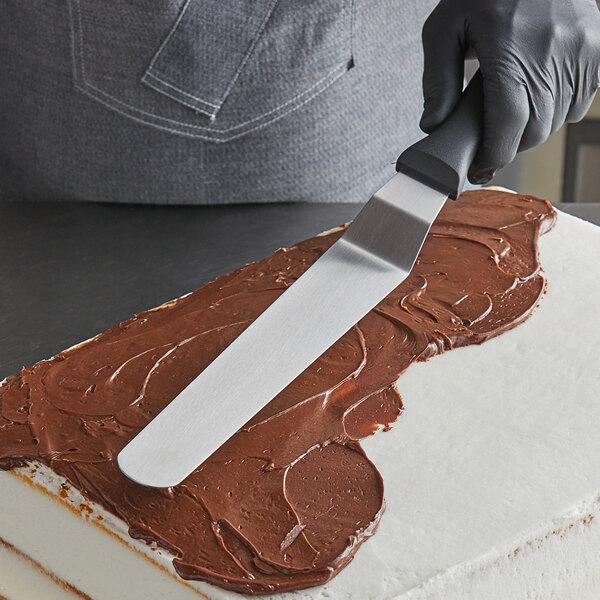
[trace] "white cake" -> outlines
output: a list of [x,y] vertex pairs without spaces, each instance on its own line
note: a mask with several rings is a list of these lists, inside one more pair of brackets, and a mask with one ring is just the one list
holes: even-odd
[[[325,585],[269,598],[302,600],[527,599],[585,600],[600,597],[600,513],[600,366],[595,342],[600,338],[598,258],[600,254],[600,228],[560,212],[555,227],[539,239],[540,261],[547,280],[547,292],[530,318],[515,328],[483,344],[459,348],[422,363],[413,363],[397,382],[406,409],[390,432],[365,439],[363,448],[382,473],[386,491],[386,510],[376,535],[362,546],[352,563]],[[225,600],[242,596],[202,582],[183,581],[174,571],[169,553],[128,537],[126,524],[89,501],[47,467],[35,464],[0,473],[0,595],[10,600],[116,599]]]

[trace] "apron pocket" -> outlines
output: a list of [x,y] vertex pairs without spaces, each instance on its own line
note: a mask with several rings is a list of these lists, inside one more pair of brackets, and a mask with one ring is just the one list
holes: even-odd
[[110,2],[106,0],[70,0],[74,80],[77,88],[109,108],[133,119],[178,134],[219,142],[231,140],[279,119],[316,97],[352,66],[353,0],[183,0],[179,1],[149,0]]

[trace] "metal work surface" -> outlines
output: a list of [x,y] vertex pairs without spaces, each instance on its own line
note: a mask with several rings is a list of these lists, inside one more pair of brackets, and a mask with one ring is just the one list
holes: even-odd
[[[0,379],[18,370],[21,366],[35,363],[100,332],[138,312],[184,294],[241,265],[267,256],[280,247],[289,245],[352,219],[362,207],[358,204],[295,204],[200,207],[160,207],[102,204],[73,204],[0,203]],[[600,204],[570,204],[557,207],[600,224]]]

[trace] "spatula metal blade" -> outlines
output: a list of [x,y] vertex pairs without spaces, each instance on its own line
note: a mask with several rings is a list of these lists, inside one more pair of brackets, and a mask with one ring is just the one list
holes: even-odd
[[371,198],[342,237],[335,243],[121,451],[118,457],[119,468],[127,477],[141,484],[154,487],[172,487],[184,479],[407,277],[413,266],[431,225],[446,200],[446,196],[399,172]]

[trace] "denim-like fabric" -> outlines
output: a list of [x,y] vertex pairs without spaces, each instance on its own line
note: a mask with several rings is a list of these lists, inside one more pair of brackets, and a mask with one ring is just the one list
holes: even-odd
[[422,103],[420,30],[435,0],[91,0],[0,0],[0,199],[76,200],[157,203],[212,203],[302,201],[319,202],[363,201],[393,173],[396,156],[407,144],[421,136],[418,125]]

